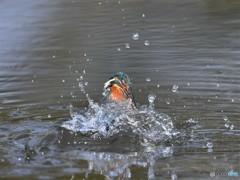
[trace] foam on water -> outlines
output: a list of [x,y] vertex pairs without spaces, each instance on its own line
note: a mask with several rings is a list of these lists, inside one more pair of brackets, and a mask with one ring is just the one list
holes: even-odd
[[86,96],[88,100],[89,104],[89,108],[83,113],[81,113],[70,111],[72,119],[62,124],[63,128],[79,133],[93,135],[93,137],[102,137],[106,138],[121,133],[128,133],[132,137],[138,138],[141,143],[156,143],[171,140],[173,136],[179,133],[175,131],[171,118],[165,114],[156,112],[153,107],[153,102],[151,102],[149,106],[144,105],[137,109],[132,107],[129,101],[118,103],[111,103],[100,105],[89,98],[88,93]]

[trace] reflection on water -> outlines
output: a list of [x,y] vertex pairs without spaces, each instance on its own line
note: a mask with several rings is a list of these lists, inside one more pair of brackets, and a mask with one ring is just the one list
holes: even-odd
[[[126,179],[132,177],[132,171],[134,171],[131,167],[135,166],[139,168],[147,168],[147,176],[144,178],[152,179],[156,177],[154,175],[156,167],[155,166],[155,161],[159,158],[164,158],[172,156],[173,152],[173,148],[171,147],[160,146],[156,147],[157,146],[153,147],[146,148],[144,152],[133,152],[125,154],[113,153],[94,152],[90,152],[76,151],[76,150],[61,154],[62,157],[68,159],[75,159],[86,160],[88,163],[88,168],[89,169],[85,170],[86,176],[88,179],[88,173],[91,173],[93,171],[111,179],[111,178],[115,178]],[[176,176],[176,174],[173,175]]]
[[[146,179],[209,178],[211,172],[240,172],[239,161],[239,114],[240,92],[239,49],[240,5],[238,0],[165,1],[161,0],[146,1],[142,0],[64,1],[51,2],[46,0],[38,1],[24,0],[20,2],[2,0],[0,8],[0,126],[0,171],[1,177],[41,179],[61,178],[66,179],[100,179],[106,177],[113,178]],[[140,115],[127,111],[123,114],[130,120],[135,120],[130,124],[124,124],[126,119],[119,117],[121,132],[114,133],[117,129],[112,129],[110,136],[96,136],[95,139],[87,134],[62,129],[61,125],[70,120],[80,121],[89,118],[94,122],[92,117],[98,118],[98,113],[108,114],[101,104],[103,82],[117,71],[123,71],[131,77],[135,98],[139,107],[145,108],[145,112]],[[172,129],[179,133],[167,140],[156,143],[139,143],[139,139],[160,137],[164,125],[162,114],[168,119]],[[142,122],[144,118],[150,118],[148,125],[140,130],[133,128],[134,122]],[[86,93],[92,98],[97,113],[92,113],[92,108]],[[154,111],[150,110],[148,104],[154,98]],[[119,110],[119,114],[110,113],[114,119],[124,113]],[[101,128],[101,122],[99,126],[84,126],[84,128]],[[153,131],[144,131],[146,127]],[[161,122],[161,127],[155,124]],[[130,126],[130,132],[125,129]],[[138,138],[135,134],[144,136]]]

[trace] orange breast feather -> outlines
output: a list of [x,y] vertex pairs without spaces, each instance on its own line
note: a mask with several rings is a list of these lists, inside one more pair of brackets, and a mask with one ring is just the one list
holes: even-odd
[[110,91],[110,100],[113,101],[119,102],[127,100],[126,99],[126,98],[123,91],[118,85],[114,84],[113,84]]

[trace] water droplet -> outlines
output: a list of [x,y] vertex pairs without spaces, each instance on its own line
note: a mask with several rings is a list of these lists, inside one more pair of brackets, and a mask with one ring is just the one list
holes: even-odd
[[80,80],[83,80],[83,76],[80,76]]
[[190,86],[190,83],[188,81],[187,85]]
[[121,48],[116,49],[119,51],[121,51]]
[[216,86],[219,87],[221,85],[217,84]]
[[48,114],[48,118],[51,118],[51,114]]
[[226,116],[223,117],[224,121],[228,121],[228,117]]
[[175,92],[173,93],[177,92],[177,91],[179,87],[178,85],[174,85],[172,88],[172,92]]
[[229,128],[229,124],[227,122],[225,125],[226,128]]
[[81,82],[79,82],[79,86],[81,91],[84,92],[85,92],[83,83]]
[[143,13],[142,16],[144,18],[147,16]]
[[83,71],[83,74],[86,74],[85,68]]
[[18,161],[21,161],[23,159],[20,157],[19,156]]
[[125,46],[128,50],[130,48],[130,44],[128,43],[126,43]]
[[57,56],[53,55],[52,58],[55,58]]
[[149,82],[151,81],[151,78],[146,78],[146,81]]
[[62,98],[63,98],[63,95],[59,96]]
[[231,102],[234,102],[234,99],[231,99]]
[[156,95],[154,94],[149,94],[148,99],[149,102],[152,103],[155,101]]
[[207,146],[208,148],[212,148],[213,147],[213,143],[211,142],[207,142]]
[[63,78],[62,82],[65,83],[65,80]]
[[85,84],[86,87],[88,84],[88,82],[83,83]]
[[150,44],[148,40],[145,40],[144,43],[146,46],[150,46],[148,45]]
[[234,129],[234,125],[232,124],[230,127],[231,131],[232,130]]
[[138,40],[139,38],[139,34],[137,33],[133,33],[132,37],[134,41],[135,40]]
[[158,84],[157,87],[158,89],[160,86],[160,84]]
[[166,99],[166,104],[170,105],[168,104],[170,104],[170,99]]
[[34,81],[35,80],[30,81],[33,83]]

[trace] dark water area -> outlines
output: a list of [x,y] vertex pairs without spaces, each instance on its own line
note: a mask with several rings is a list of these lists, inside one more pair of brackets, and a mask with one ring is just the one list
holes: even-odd
[[[10,179],[138,179],[238,179],[240,175],[240,124],[239,120],[240,98],[240,0],[188,0],[184,1],[142,0],[98,0],[50,1],[44,0],[38,1],[22,0],[22,2],[2,0],[0,4],[0,158],[0,177]],[[96,103],[101,104],[103,86],[110,76],[120,70],[129,75],[133,84],[133,92],[139,107],[149,105],[148,98],[149,94],[157,95],[154,106],[156,112],[165,114],[171,118],[174,127],[179,133],[170,140],[146,145],[139,144],[139,139],[130,132],[121,133],[105,138],[94,138],[88,135],[67,130],[61,127],[65,121],[73,119],[72,112],[83,114],[89,109],[89,103],[86,94]]]

